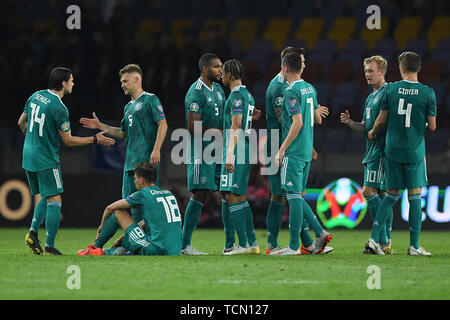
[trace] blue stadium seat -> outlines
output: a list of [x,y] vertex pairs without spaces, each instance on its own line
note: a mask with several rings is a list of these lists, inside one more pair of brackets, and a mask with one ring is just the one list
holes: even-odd
[[376,43],[374,47],[370,52],[369,56],[376,55],[380,55],[385,58],[388,62],[388,63],[392,61],[393,56],[397,48],[397,44],[396,40],[392,39],[381,39],[376,42]]
[[442,39],[440,40],[431,54],[431,59],[434,60],[440,60],[445,62],[446,72],[450,72],[450,38],[445,38],[447,39]]
[[273,49],[273,42],[266,40],[255,40],[245,55],[244,61],[249,62],[258,62],[261,68],[261,72],[263,73],[266,71],[268,62]]
[[321,81],[313,83],[314,88],[316,89],[317,95],[317,99],[319,104],[329,107],[330,106],[328,106],[332,90],[332,86],[330,82],[326,81]]
[[366,42],[361,39],[352,39],[346,43],[343,49],[339,52],[338,56],[338,60],[345,61],[350,61],[352,64],[353,72],[359,72],[362,67],[363,56],[366,49]]
[[[446,96],[447,90],[447,84],[448,83],[440,81],[442,82],[436,82],[424,83],[428,86],[434,89],[436,95],[436,99],[437,107],[439,108],[443,103]],[[420,77],[420,72],[419,75]]]
[[411,51],[416,53],[423,57],[428,53],[428,40],[424,39],[409,39],[403,51]]
[[313,61],[318,61],[322,62],[324,72],[328,71],[331,61],[335,52],[336,52],[337,46],[336,42],[334,40],[326,39],[319,39],[314,47],[309,53],[309,59]]
[[326,130],[325,139],[325,141],[323,147],[323,151],[326,152],[342,152],[344,148],[344,144],[347,138],[348,130],[344,128],[331,128]]
[[356,83],[349,81],[337,84],[333,93],[333,97],[331,98],[330,107],[332,115],[336,115],[340,113],[342,109],[347,108],[355,104],[357,97],[359,93],[359,88]]

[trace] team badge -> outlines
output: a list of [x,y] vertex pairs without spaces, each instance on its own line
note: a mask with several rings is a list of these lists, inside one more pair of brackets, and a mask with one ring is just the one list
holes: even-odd
[[61,124],[61,131],[65,131],[64,132],[69,130],[70,128],[70,122],[65,122]]
[[197,112],[199,109],[199,105],[196,103],[192,103],[190,106],[190,110],[194,112]]
[[144,105],[140,102],[138,103],[137,103],[135,107],[135,111],[140,111],[138,110],[142,109],[142,105]]
[[295,107],[293,106],[297,105],[297,100],[295,99],[290,99],[288,103],[290,107]]
[[233,101],[233,105],[234,107],[238,107],[242,105],[242,101],[238,99],[237,99]]
[[283,102],[283,97],[277,97],[275,100],[275,104],[277,107],[281,107]]
[[206,184],[207,182],[207,177],[205,176],[201,176],[200,180],[201,182],[201,184]]
[[158,105],[157,108],[162,114],[164,112],[163,109],[162,105]]

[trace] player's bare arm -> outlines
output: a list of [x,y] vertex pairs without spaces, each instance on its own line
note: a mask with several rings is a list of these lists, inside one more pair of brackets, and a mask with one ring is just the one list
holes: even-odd
[[326,118],[329,114],[329,109],[325,106],[319,105],[317,109],[314,112],[314,119],[316,124],[321,125],[322,123],[322,118]]
[[427,129],[431,131],[435,131],[436,129],[436,117],[434,116],[427,116]]
[[231,118],[232,122],[231,127],[229,131],[229,144],[228,144],[226,160],[225,165],[226,170],[231,173],[234,171],[234,152],[237,142],[240,133],[242,120],[242,115],[240,114],[236,114],[238,115],[232,115]]
[[380,131],[380,129],[384,127],[387,122],[388,116],[388,111],[386,110],[381,110],[377,118],[373,127],[373,129],[368,132],[368,137],[370,140],[374,140],[376,138],[376,134]]
[[364,121],[360,122],[356,122],[350,118],[350,115],[348,110],[344,111],[346,112],[340,114],[340,118],[341,122],[342,123],[348,126],[350,129],[355,131],[363,135],[364,135]]
[[100,232],[101,228],[108,217],[116,210],[124,210],[130,208],[130,204],[124,199],[121,199],[107,206],[104,211],[102,218],[101,223],[98,229],[99,230],[98,233]]
[[254,109],[253,115],[252,116],[252,120],[260,120],[262,115],[262,113],[260,109]]
[[22,113],[18,121],[18,125],[21,131],[25,134],[27,129],[28,120],[28,116],[27,113]]
[[107,125],[101,122],[98,117],[97,117],[95,112],[93,112],[93,118],[82,118],[78,121],[83,125],[83,127],[91,129],[97,129],[103,131],[108,135],[115,138],[122,140],[124,140],[126,136],[125,131],[122,131],[119,127],[115,127]]
[[72,136],[70,130],[65,132],[60,130],[59,133],[61,138],[65,145],[69,147],[73,147],[82,146],[90,144],[98,144],[106,146],[111,146],[115,144],[115,140],[111,138],[105,137],[106,130],[96,134],[96,135],[88,137],[82,137]]
[[[188,112],[188,130],[192,136],[193,134],[194,136],[194,122],[197,121],[202,121],[202,117],[201,114],[194,113],[192,112]],[[212,129],[214,130],[218,130],[222,135],[222,130],[215,128],[204,126],[202,123],[202,134],[204,134],[206,130]]]
[[275,163],[276,163],[281,167],[285,152],[297,136],[303,126],[302,114],[296,114],[292,116],[292,120],[293,122],[286,137],[281,146],[278,152],[275,157]]
[[152,164],[156,164],[160,163],[160,157],[161,159],[160,151],[163,143],[165,139],[168,127],[167,123],[168,122],[164,119],[157,122],[158,127],[157,134],[153,150],[150,156],[150,163]]

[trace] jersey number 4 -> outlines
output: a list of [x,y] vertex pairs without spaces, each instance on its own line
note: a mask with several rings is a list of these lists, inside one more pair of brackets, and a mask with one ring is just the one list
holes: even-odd
[[38,123],[39,125],[39,136],[42,137],[43,135],[43,128],[45,120],[45,116],[46,116],[43,112],[40,117],[38,116],[40,108],[41,107],[35,104],[36,103],[31,103],[30,106],[32,110],[31,113],[30,121],[29,126],[29,132],[32,132],[34,124],[34,122]]
[[406,115],[405,120],[405,127],[408,128],[410,127],[410,123],[412,108],[412,104],[407,102],[406,109],[404,109],[404,99],[402,98],[399,99],[398,111],[398,115]]
[[165,197],[160,197],[156,198],[156,201],[162,203],[164,207],[168,223],[181,221],[181,217],[178,205],[176,200],[174,196],[169,196]]

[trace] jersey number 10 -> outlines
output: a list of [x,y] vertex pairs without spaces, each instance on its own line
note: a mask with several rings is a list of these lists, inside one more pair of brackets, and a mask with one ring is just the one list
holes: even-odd
[[35,122],[39,124],[39,136],[42,137],[43,135],[43,128],[45,120],[45,116],[47,116],[43,113],[42,113],[40,118],[39,119],[38,115],[40,108],[40,106],[39,106],[34,103],[30,103],[30,106],[32,110],[31,113],[31,115],[29,123],[29,132],[32,132],[34,123]]
[[162,203],[164,207],[168,223],[181,221],[181,217],[178,205],[176,200],[174,196],[169,196],[165,197],[160,197],[156,198],[156,201]]

